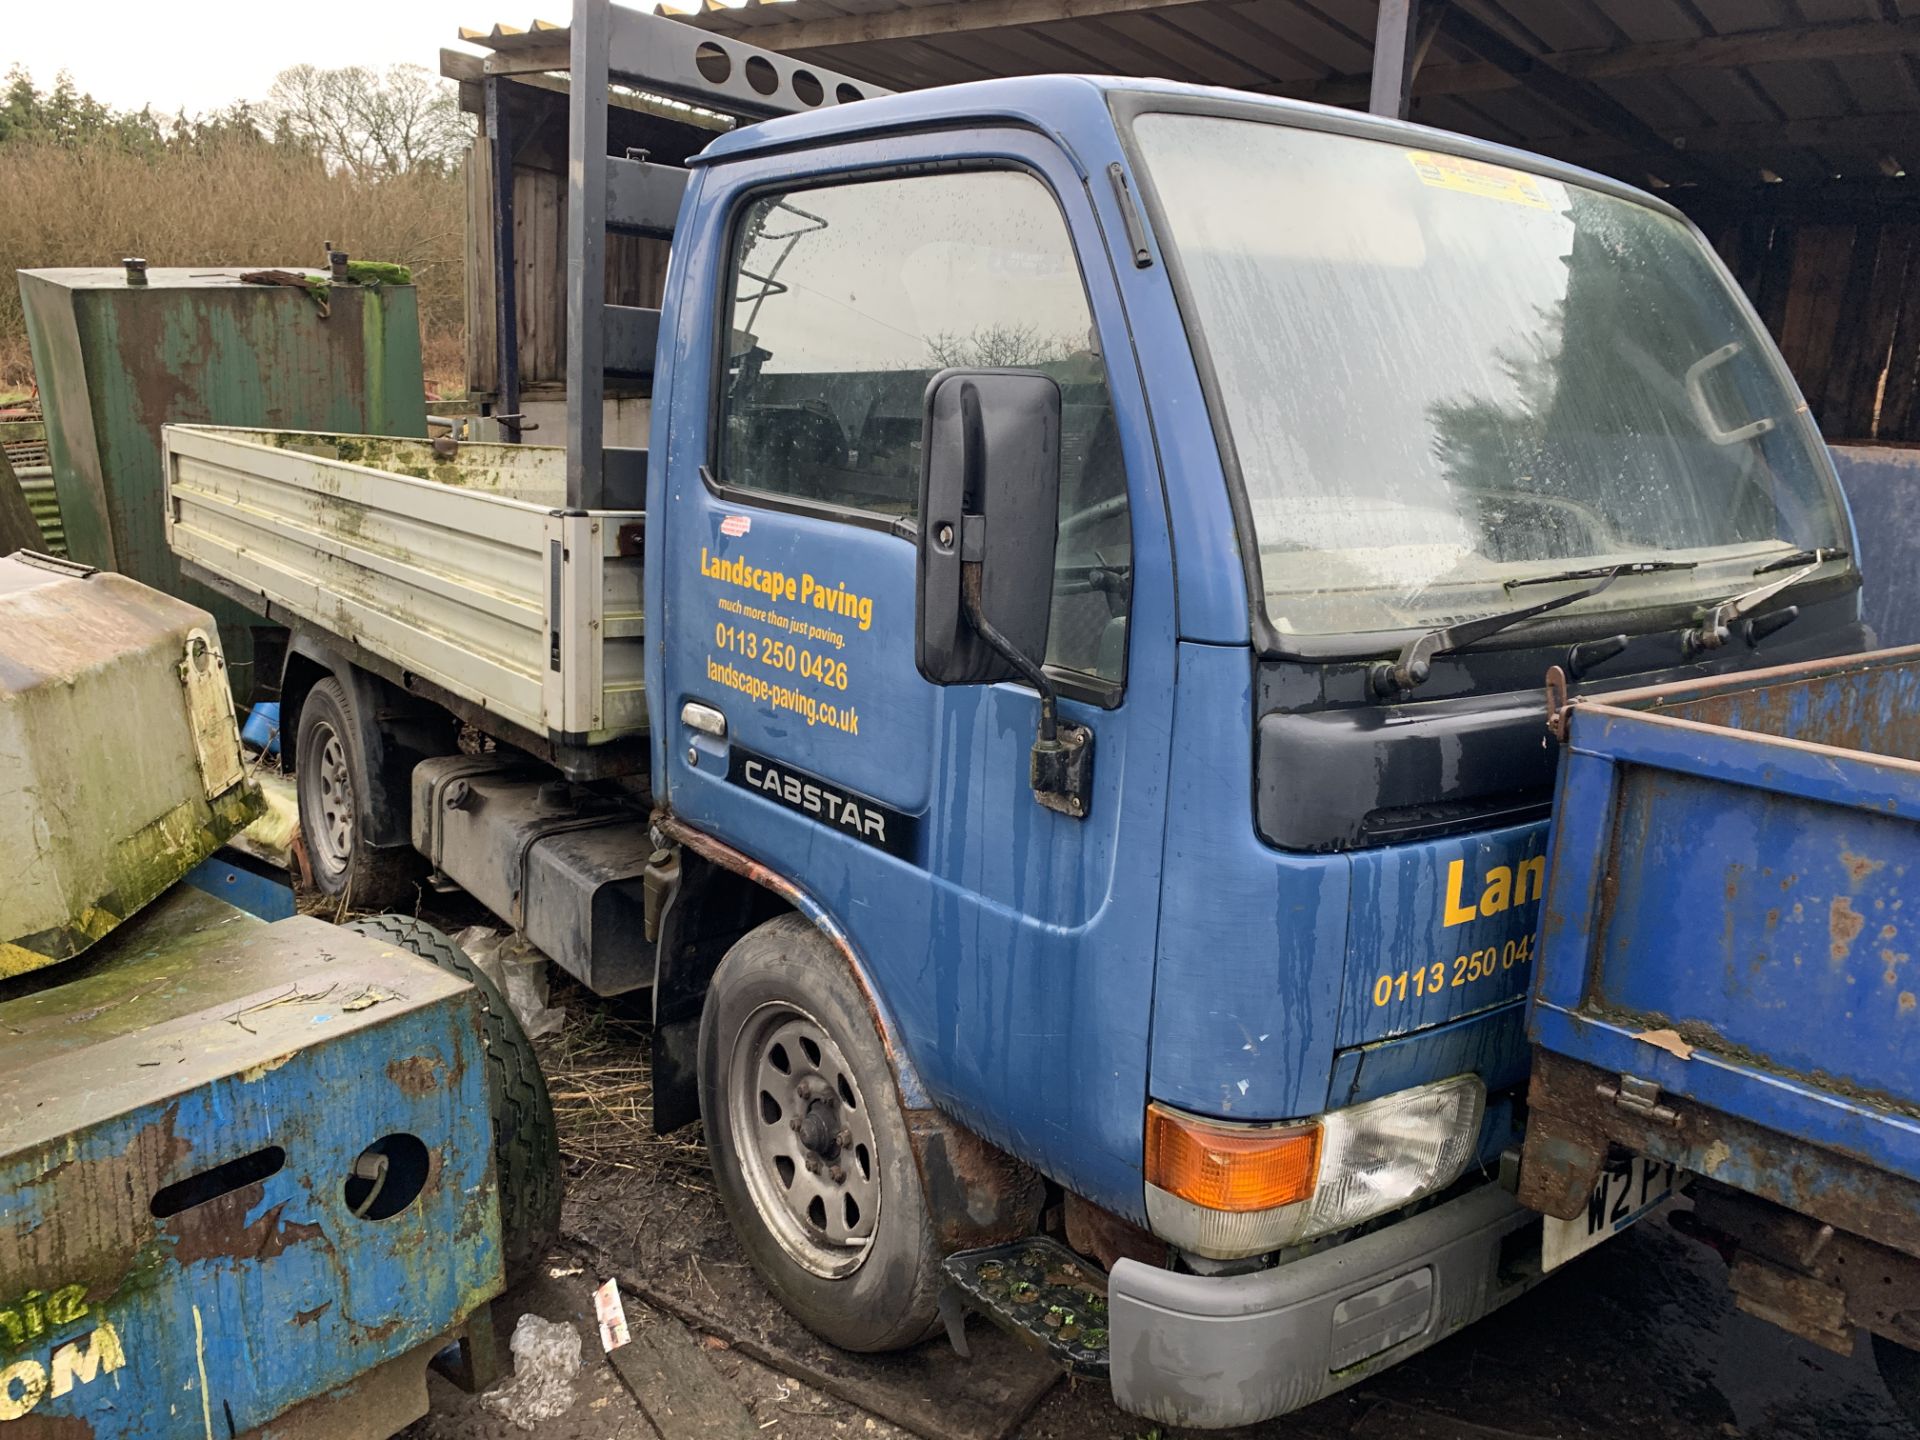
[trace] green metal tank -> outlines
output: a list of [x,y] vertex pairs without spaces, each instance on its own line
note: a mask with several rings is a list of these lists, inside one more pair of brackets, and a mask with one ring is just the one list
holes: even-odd
[[160,429],[166,422],[425,437],[426,420],[416,292],[411,285],[331,285],[322,302],[301,286],[242,283],[250,268],[100,268],[21,270],[19,282],[68,554],[85,564],[120,572],[212,612],[227,640],[234,692],[244,701],[253,689],[251,627],[265,622],[183,576],[165,541]]

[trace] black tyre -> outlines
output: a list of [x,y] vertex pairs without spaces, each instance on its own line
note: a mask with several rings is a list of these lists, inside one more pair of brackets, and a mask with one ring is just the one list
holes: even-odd
[[784,1306],[823,1339],[850,1351],[901,1349],[926,1337],[936,1323],[940,1260],[891,1068],[859,988],[835,949],[805,917],[788,914],[762,924],[735,944],[718,967],[707,997],[700,1032],[699,1085],[712,1167],[733,1228],[759,1272]]
[[1912,1424],[1920,1425],[1920,1353],[1875,1333],[1872,1338],[1877,1367],[1896,1405]]
[[370,828],[369,769],[378,758],[365,755],[349,694],[336,678],[328,677],[314,683],[300,710],[295,750],[297,795],[301,833],[316,889],[360,908],[375,909],[411,901],[422,865],[409,847],[374,847],[365,841]]
[[448,935],[427,923],[401,915],[382,915],[353,921],[344,928],[400,947],[471,983],[480,995],[502,1220],[505,1267],[510,1284],[525,1277],[551,1246],[558,1232],[563,1184],[555,1120],[548,1089],[532,1045],[514,1013],[494,983]]

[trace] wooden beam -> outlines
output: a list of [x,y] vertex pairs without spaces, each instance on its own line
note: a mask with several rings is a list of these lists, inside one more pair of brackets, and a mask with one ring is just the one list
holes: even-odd
[[[1920,172],[1920,115],[1900,113],[1700,127],[1676,131],[1669,136],[1673,144],[1689,153],[1750,156],[1758,163],[1784,150],[1828,148],[1855,151],[1889,152],[1904,162],[1911,156],[1914,169]],[[1598,134],[1537,142],[1551,154],[1585,165],[1636,156],[1643,153],[1639,147],[1617,135]]]
[[629,1297],[623,1297],[632,1339],[608,1353],[608,1359],[663,1440],[760,1440],[761,1432],[726,1377],[713,1365],[698,1341],[681,1321]]
[[[1880,55],[1920,54],[1920,17],[1888,22],[1858,22],[1781,28],[1749,33],[1637,44],[1616,49],[1564,51],[1538,57],[1539,62],[1580,80],[1604,80],[1688,70],[1729,68],[1755,63],[1800,62]],[[1522,82],[1512,73],[1494,64],[1480,61],[1423,68],[1414,90],[1418,96],[1463,95],[1518,88]],[[1329,104],[1353,106],[1368,102],[1370,77],[1347,75],[1309,84],[1275,87],[1283,94]]]
[[491,76],[508,76],[552,72],[566,73],[571,63],[570,46],[564,41],[537,47],[522,48],[490,54],[484,60],[484,73]]
[[1908,226],[1920,225],[1920,186],[1910,180],[1850,176],[1842,180],[1811,183],[1790,182],[1678,194],[1672,198],[1703,227],[1745,222],[1791,221],[1836,224],[1883,222]]
[[1620,138],[1645,155],[1660,177],[1670,182],[1718,178],[1709,166],[1703,166],[1651,125],[1587,81],[1554,67],[1463,9],[1453,7],[1442,22],[1443,32],[1450,40],[1511,75],[1536,96],[1597,131]]
[[[1209,0],[952,0],[942,3],[895,11],[761,25],[702,26],[724,35],[768,49],[785,52],[883,41],[921,39],[966,32],[1169,9],[1179,6],[1205,3]],[[717,12],[731,18],[739,11]]]
[[1560,67],[1583,79],[1605,79],[1696,68],[1722,68],[1759,63],[1783,63],[1920,52],[1920,18],[1801,26],[1662,42],[1650,42],[1618,49],[1563,56]]
[[484,57],[444,47],[439,52],[439,72],[442,77],[465,83],[479,82],[484,76]]

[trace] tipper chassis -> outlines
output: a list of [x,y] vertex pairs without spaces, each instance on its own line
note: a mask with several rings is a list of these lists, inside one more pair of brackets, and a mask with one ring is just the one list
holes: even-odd
[[[292,630],[282,698],[309,852],[322,887],[377,901],[423,874],[463,887],[599,993],[651,992],[656,1126],[703,1120],[719,1189],[747,1252],[787,1308],[841,1347],[896,1349],[980,1309],[1162,1422],[1221,1427],[1286,1412],[1418,1351],[1533,1284],[1554,1229],[1512,1196],[1528,1057],[1523,1027],[1554,767],[1539,730],[1540,677],[1557,662],[1590,694],[1859,650],[1859,574],[1831,465],[1776,348],[1700,235],[1670,206],[1603,177],[1459,137],[1341,111],[1160,82],[1041,76],[898,95],[663,18],[580,0],[569,33],[495,34],[479,78],[491,145],[499,427],[516,436],[511,76],[566,61],[569,156],[565,450],[439,439],[376,457],[353,438],[169,431],[171,540],[193,572]],[[606,238],[621,231],[673,240],[660,310],[606,304]],[[678,139],[686,167],[652,161],[610,83],[703,113]],[[651,401],[649,448],[605,445],[608,380]]]

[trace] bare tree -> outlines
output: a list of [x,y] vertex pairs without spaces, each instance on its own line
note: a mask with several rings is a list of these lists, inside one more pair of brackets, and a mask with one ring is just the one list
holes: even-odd
[[1080,349],[1069,336],[1043,334],[1032,324],[1011,323],[990,325],[969,333],[942,332],[926,337],[926,343],[932,362],[937,365],[982,368],[1033,366],[1067,359]]
[[418,65],[395,65],[381,72],[358,66],[327,69],[304,63],[281,72],[270,91],[265,112],[278,132],[313,148],[332,165],[342,166],[361,176],[393,175],[419,170],[443,172],[457,164],[472,134],[469,123],[459,110],[455,90]]

